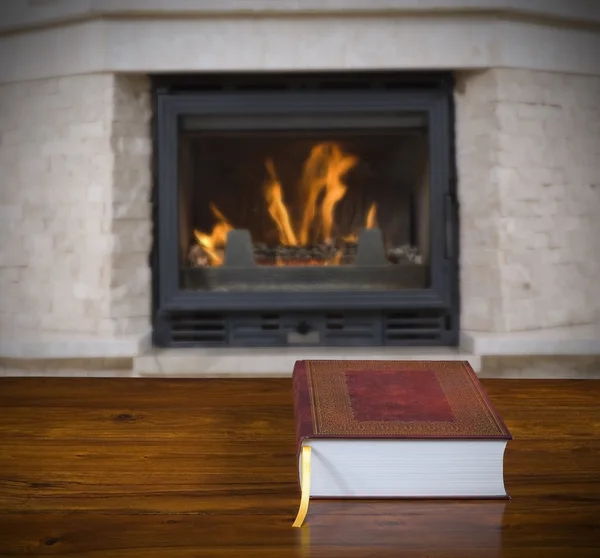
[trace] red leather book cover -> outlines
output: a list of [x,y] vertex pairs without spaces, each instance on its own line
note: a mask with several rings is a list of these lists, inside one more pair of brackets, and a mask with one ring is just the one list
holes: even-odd
[[297,448],[307,438],[365,438],[512,439],[511,434],[489,400],[479,380],[468,363],[459,361],[308,361],[297,361],[293,373],[294,409]]

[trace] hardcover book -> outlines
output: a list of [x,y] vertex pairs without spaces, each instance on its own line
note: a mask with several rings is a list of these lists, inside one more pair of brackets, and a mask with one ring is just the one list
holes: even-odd
[[461,361],[333,361],[297,361],[293,373],[294,409],[299,465],[299,477],[303,500],[295,526],[301,525],[310,498],[507,498],[503,475],[503,458],[506,445],[512,437],[469,364]]

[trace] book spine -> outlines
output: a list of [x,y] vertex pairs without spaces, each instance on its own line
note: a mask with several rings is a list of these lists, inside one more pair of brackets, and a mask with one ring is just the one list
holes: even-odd
[[294,367],[293,380],[294,413],[296,448],[299,455],[303,439],[314,435],[314,427],[312,418],[311,401],[309,390],[305,361],[297,361]]

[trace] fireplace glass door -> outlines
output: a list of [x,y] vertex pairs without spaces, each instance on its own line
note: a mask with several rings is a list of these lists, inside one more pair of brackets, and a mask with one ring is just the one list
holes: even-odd
[[154,304],[153,339],[158,346],[196,347],[435,345],[458,343],[457,213],[454,195],[452,109],[452,76],[448,74],[334,73],[330,74],[257,74],[185,76],[154,76],[156,176],[153,265]]
[[430,200],[428,112],[421,111],[362,112],[358,109],[333,113],[220,114],[182,115],[178,122],[179,288],[185,291],[243,292],[248,291],[377,291],[427,288],[430,283]]

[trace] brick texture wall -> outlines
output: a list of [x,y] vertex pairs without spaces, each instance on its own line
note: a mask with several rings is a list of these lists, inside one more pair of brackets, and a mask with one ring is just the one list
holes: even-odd
[[486,331],[515,331],[593,322],[600,319],[600,78],[523,70],[498,69],[483,72],[459,74],[456,94],[457,114],[457,155],[461,212],[461,288],[463,329]]
[[117,76],[114,87],[111,142],[113,162],[111,209],[111,230],[113,245],[110,255],[109,314],[102,322],[102,330],[114,334],[142,333],[149,330],[149,318],[151,310],[151,274],[149,264],[149,254],[152,242],[151,209],[150,200],[152,177],[152,143],[150,131],[150,120],[151,116],[149,80],[141,77]]
[[111,75],[87,75],[35,81],[0,86],[0,274],[0,327],[47,331],[66,331],[109,334],[142,332],[148,329],[150,282],[147,261],[149,247],[150,135],[149,131],[150,105],[147,80]]

